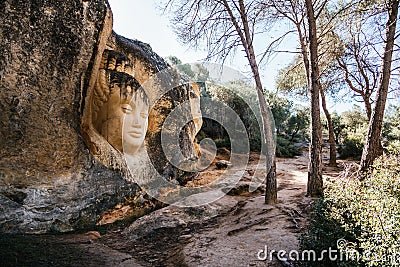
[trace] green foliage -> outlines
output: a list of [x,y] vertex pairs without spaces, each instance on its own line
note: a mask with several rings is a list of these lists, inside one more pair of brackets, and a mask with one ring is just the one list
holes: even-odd
[[[336,142],[339,144],[338,149],[341,158],[347,158],[360,159],[365,141],[368,127],[368,120],[364,111],[359,107],[355,105],[351,111],[344,112],[340,115],[333,113],[332,118]],[[392,104],[386,109],[385,114],[382,134],[383,140],[383,145],[387,152],[394,154],[400,153],[400,106],[396,106]]]
[[[307,81],[306,70],[304,66],[303,57],[299,55],[300,56],[295,57],[293,61],[279,71],[277,76],[276,83],[277,89],[296,98],[304,101],[308,101],[308,85]],[[332,46],[336,41],[335,37],[330,33],[325,35],[320,45],[321,49],[325,51],[324,57],[321,57],[319,64],[321,71],[320,81],[324,94],[337,99],[342,85],[343,77],[339,75],[336,67],[336,63],[334,47]]]
[[[295,146],[295,142],[299,142],[304,141],[307,137],[309,128],[308,109],[297,107],[293,107],[293,103],[286,99],[278,97],[270,93],[266,93],[265,96],[274,118],[277,137],[276,155],[280,157],[293,157],[297,155],[301,155],[301,150]],[[236,81],[230,83],[225,87],[212,84],[207,84],[207,93],[213,98],[226,104],[234,110],[239,116],[243,122],[248,132],[250,143],[250,149],[253,151],[259,151],[261,147],[260,131],[260,127],[255,115],[247,103],[252,107],[258,107],[258,101],[256,89],[242,81]],[[222,134],[226,134],[218,128],[219,126],[212,122],[211,127],[207,127],[202,130],[208,136],[216,132]],[[224,135],[218,135],[212,137],[221,140],[225,140]]]
[[345,126],[346,124],[346,129],[347,131],[356,132],[359,128],[364,126],[368,123],[368,119],[365,112],[358,106],[354,106],[352,110],[350,111],[343,112],[341,118],[342,116],[342,121]]
[[182,75],[189,79],[193,79],[194,78],[196,74],[195,73],[192,69],[191,65],[186,63],[187,64],[183,64],[181,60],[175,56],[170,56],[165,59],[173,65],[176,66],[180,73]]
[[[261,141],[260,128],[256,117],[248,103],[253,107],[259,105],[255,88],[251,88],[243,82],[237,81],[229,84],[225,87],[211,83],[207,83],[207,87],[206,92],[212,99],[223,102],[235,111],[243,122],[249,137],[250,149],[253,151],[259,151],[261,147]],[[203,119],[207,125],[203,127],[202,131],[205,135],[214,139],[219,140],[216,144],[220,146],[228,145],[229,138],[226,132],[221,125],[218,124],[207,119]],[[239,96],[237,87],[238,88],[247,90],[245,94]]]
[[[333,250],[338,250],[338,240],[342,239],[352,243],[354,243],[356,240],[352,233],[346,230],[334,216],[331,216],[330,203],[329,199],[322,198],[313,203],[313,210],[311,223],[308,227],[307,232],[302,235],[300,239],[300,245],[302,250],[310,250],[314,251],[318,257],[322,254],[322,251],[329,250],[330,247]],[[321,260],[316,262],[311,259],[304,258],[303,261],[305,266],[319,267],[350,266],[357,266],[357,263],[353,261],[348,261],[344,262],[332,261],[329,257],[325,257]]]
[[300,56],[299,56],[294,59],[294,61],[290,63],[285,67],[283,69],[279,70],[276,82],[277,86],[277,89],[286,93],[289,93],[293,95],[298,96],[305,98],[307,97],[307,93],[308,91],[306,74],[305,70],[304,65]]
[[368,120],[366,114],[362,111],[360,107],[356,106],[352,108],[354,110],[343,112],[340,116],[336,114],[332,115],[333,121],[333,125],[335,134],[335,138],[338,144],[339,144],[338,149],[341,158],[347,158],[360,159],[361,157],[365,141],[368,125]]
[[333,112],[331,116],[335,138],[336,143],[339,143],[339,141],[344,133],[344,131],[346,128],[346,126],[343,121],[340,115],[337,114],[337,112]]
[[363,135],[357,135],[355,136],[351,136],[346,138],[343,142],[338,148],[338,154],[339,152],[341,158],[347,159],[349,158],[357,160],[360,160],[363,150],[365,138]]
[[361,181],[347,177],[343,180],[336,180],[328,183],[324,192],[324,197],[316,201],[309,229],[302,237],[302,248],[308,250],[313,249],[318,253],[327,248],[337,249],[338,242],[344,254],[346,249],[354,249],[353,256],[359,255],[351,260],[346,261],[346,256],[341,260],[332,261],[328,258],[320,262],[314,262],[309,266],[400,266],[400,156],[389,155],[382,157],[375,161],[374,165],[365,180]]
[[189,64],[187,63],[183,64],[181,60],[175,56],[169,56],[166,58],[167,62],[168,62],[176,67],[181,75],[186,78],[186,79],[197,83],[197,84],[200,88],[202,94],[204,95],[206,87],[205,83],[210,79],[209,74],[209,72],[206,67],[205,67],[201,64]]
[[293,103],[287,99],[278,97],[272,94],[266,94],[267,101],[270,103],[271,110],[274,116],[276,128],[277,136],[276,155],[279,157],[286,157],[288,158],[300,155],[302,154],[301,150],[295,146],[295,143],[304,141],[308,139],[309,125],[309,112],[308,108],[301,107],[297,106],[293,107]]
[[291,107],[293,103],[287,99],[278,97],[277,96],[273,94],[267,93],[266,96],[266,100],[269,104],[269,105],[274,116],[276,130],[278,135],[285,132],[285,131],[287,124],[288,118],[290,117],[291,113]]
[[395,154],[399,154],[400,152],[400,106],[396,106],[392,104],[393,105],[389,105],[385,113],[385,115],[382,136],[383,134],[384,140],[384,147],[391,153]]
[[400,155],[400,140],[398,139],[396,140],[392,140],[394,141],[389,142],[385,148],[387,149],[388,153]]
[[290,158],[296,156],[300,156],[302,153],[300,149],[294,145],[294,143],[284,137],[280,136],[278,136],[277,139],[276,152],[276,156],[279,157]]
[[231,145],[229,138],[224,137],[223,139],[215,139],[214,141],[217,148],[226,147],[230,147]]
[[309,117],[309,112],[310,114],[309,108],[300,107],[296,107],[294,108],[293,108],[290,116],[287,122],[286,133],[290,138],[291,143],[292,142],[297,141],[297,142],[302,141],[309,139],[309,126],[310,122]]
[[309,109],[301,106],[295,106],[292,101],[285,98],[279,97],[274,94],[266,93],[266,98],[271,108],[271,110],[274,116],[277,135],[288,140],[291,143],[300,142],[304,141],[308,139],[309,125]]

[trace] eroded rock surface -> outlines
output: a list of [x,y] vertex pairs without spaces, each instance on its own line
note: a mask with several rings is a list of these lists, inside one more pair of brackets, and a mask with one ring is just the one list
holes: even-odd
[[[287,261],[279,261],[275,252],[281,250],[288,252],[292,250],[299,251],[299,238],[307,223],[312,199],[305,197],[307,178],[307,155],[293,159],[277,159],[279,193],[280,199],[278,204],[273,206],[264,204],[265,198],[261,192],[243,192],[239,194],[229,195],[209,204],[187,208],[168,206],[146,215],[130,224],[117,226],[97,232],[88,232],[84,234],[46,235],[0,235],[0,253],[2,266],[35,266],[207,266],[302,266],[301,262]],[[221,171],[216,169],[214,160],[213,165],[197,177],[197,185],[208,183],[219,176]],[[259,170],[265,171],[265,166],[261,166],[256,163],[256,157],[252,153],[247,173],[241,180],[242,184],[250,184],[249,175]],[[333,177],[339,174],[337,168],[336,171],[330,170],[328,176]],[[213,198],[213,192],[209,191],[209,199]],[[269,253],[264,253],[266,245]]]
[[[103,215],[124,204],[131,206],[138,217],[161,205],[145,193],[135,182],[126,164],[119,144],[102,131],[104,120],[99,123],[98,119],[103,107],[97,102],[100,72],[108,71],[107,75],[112,78],[106,86],[117,86],[119,95],[129,92],[120,88],[137,91],[140,85],[149,99],[148,122],[146,137],[144,128],[140,139],[147,150],[151,162],[159,173],[177,180],[190,179],[193,175],[178,170],[169,164],[163,153],[160,143],[161,128],[170,111],[181,103],[189,101],[190,85],[179,86],[165,94],[161,89],[164,82],[180,78],[168,77],[173,72],[166,72],[162,79],[151,79],[156,73],[168,67],[161,57],[154,53],[149,45],[122,37],[112,31],[112,13],[106,0],[36,1],[21,1],[5,0],[0,3],[0,206],[0,232],[42,233],[51,231],[64,232],[91,227],[104,220]],[[183,128],[178,144],[186,158],[194,157],[193,136],[196,126],[191,122]],[[142,166],[133,172],[140,176],[148,166]],[[104,63],[111,53],[115,61]],[[121,132],[117,129],[116,136]]]

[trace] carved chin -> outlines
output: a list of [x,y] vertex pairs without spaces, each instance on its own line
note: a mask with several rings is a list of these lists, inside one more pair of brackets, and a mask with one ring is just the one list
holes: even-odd
[[143,133],[140,137],[126,136],[123,141],[123,147],[124,153],[131,155],[132,155],[136,154],[143,144],[144,140],[144,138]]

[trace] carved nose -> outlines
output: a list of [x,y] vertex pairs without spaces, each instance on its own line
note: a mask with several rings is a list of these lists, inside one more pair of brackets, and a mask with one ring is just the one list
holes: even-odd
[[141,128],[141,125],[137,123],[133,123],[132,126],[134,128]]
[[141,115],[137,114],[134,114],[132,122],[132,127],[137,128],[141,128],[141,126],[139,122],[139,116]]

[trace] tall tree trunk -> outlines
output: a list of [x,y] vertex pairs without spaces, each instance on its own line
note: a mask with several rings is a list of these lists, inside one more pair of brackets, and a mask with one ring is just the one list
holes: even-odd
[[336,145],[334,132],[332,120],[331,116],[327,108],[325,95],[323,89],[322,91],[322,87],[320,92],[322,105],[326,119],[327,119],[328,127],[329,139],[330,151],[329,166],[333,167],[337,167],[336,158]]
[[276,172],[276,163],[275,159],[274,159],[271,166],[269,171],[268,171],[266,184],[265,203],[268,204],[276,204],[277,202],[277,191]]
[[368,132],[360,164],[360,173],[365,172],[377,157],[383,154],[383,150],[380,142],[384,113],[390,80],[392,57],[394,45],[396,26],[399,4],[399,0],[391,1],[391,5],[388,11],[388,20],[386,26],[386,45],[384,51],[383,62],[378,91],[376,96],[375,105],[369,123]]
[[305,39],[305,33],[302,32],[300,22],[299,22],[295,24],[298,32],[300,45],[301,49],[302,56],[305,68],[306,76],[308,86],[310,83],[310,67],[308,51],[307,47],[307,43]]
[[274,141],[273,124],[271,121],[271,115],[268,111],[268,106],[265,99],[262,87],[261,79],[258,70],[258,66],[255,61],[255,55],[252,48],[250,50],[250,55],[254,55],[251,58],[250,63],[256,83],[259,103],[261,112],[261,118],[262,120],[264,137],[262,141],[265,146],[266,151],[261,151],[266,154],[267,173],[266,182],[266,187],[265,204],[277,204],[277,193],[276,170],[275,147]]
[[261,151],[266,153],[267,169],[265,204],[277,204],[277,192],[276,171],[275,150],[273,129],[272,128],[273,124],[271,121],[271,115],[268,111],[268,106],[264,97],[263,88],[254,50],[253,43],[246,14],[245,6],[243,0],[239,0],[239,8],[243,25],[244,35],[246,42],[243,44],[245,48],[252,72],[254,76],[258,94],[258,99],[261,111],[261,117],[263,126],[264,138],[263,142],[267,151]]
[[310,155],[310,159],[308,173],[307,195],[312,197],[321,196],[323,192],[322,165],[322,130],[320,116],[319,95],[321,86],[319,80],[318,51],[318,44],[316,26],[316,22],[312,0],[305,0],[309,27],[309,35],[310,73],[309,86],[311,102],[311,132]]
[[267,171],[266,184],[267,189],[266,191],[265,202],[268,204],[273,204],[277,203],[277,194],[276,171],[275,153],[274,134],[273,123],[271,123],[272,118],[270,113],[268,110],[268,106],[265,100],[262,83],[260,78],[259,71],[250,30],[248,20],[247,18],[245,5],[243,0],[239,0],[239,10],[241,18],[240,18],[243,24],[243,28],[240,26],[230,8],[227,0],[223,0],[223,3],[236,30],[240,38],[253,74],[257,89],[258,99],[260,109],[263,131],[263,148],[268,151],[263,150],[262,153],[266,153],[266,159],[267,163],[266,170]]
[[[275,147],[274,140],[273,127],[272,129],[273,124],[270,120],[272,119],[266,102],[262,91],[262,87],[259,87],[260,85],[257,85],[259,105],[260,105],[261,113],[263,128],[264,137],[262,141],[266,150],[261,152],[266,154],[267,175],[266,180],[266,185],[265,204],[277,204],[277,191],[276,170]],[[259,74],[255,81],[260,80],[261,85],[261,81]]]

